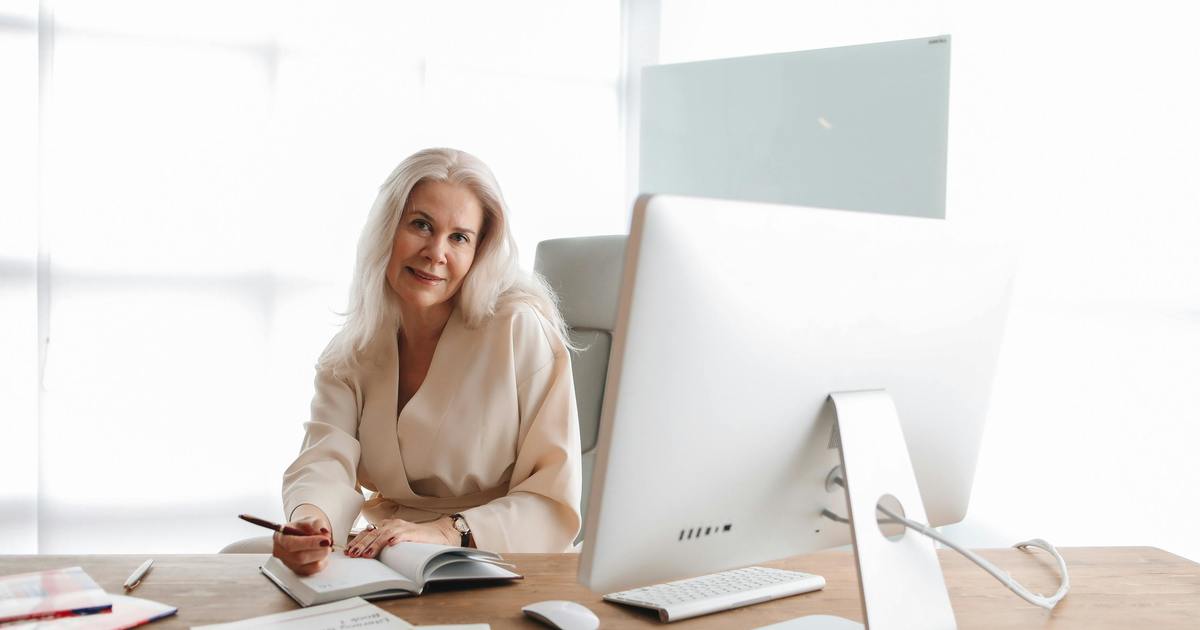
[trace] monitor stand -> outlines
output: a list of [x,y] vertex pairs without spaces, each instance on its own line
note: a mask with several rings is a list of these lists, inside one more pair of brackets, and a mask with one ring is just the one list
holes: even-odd
[[[924,523],[928,522],[895,406],[885,389],[831,393],[835,415],[834,445],[840,448],[841,467],[831,472],[827,488],[834,492],[839,484],[845,488],[865,625],[869,630],[908,629],[955,630],[956,624],[933,541],[900,525],[890,539],[877,519],[876,505],[882,502],[894,512]],[[825,615],[811,615],[763,627],[775,630],[863,630],[864,625],[844,618]]]

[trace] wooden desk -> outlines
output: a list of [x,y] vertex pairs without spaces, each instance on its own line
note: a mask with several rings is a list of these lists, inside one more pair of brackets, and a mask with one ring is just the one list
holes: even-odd
[[[1052,613],[1025,603],[977,567],[948,549],[939,552],[959,628],[1129,629],[1200,628],[1200,565],[1158,549],[1143,547],[1061,549],[1071,569],[1072,591]],[[492,628],[545,628],[524,617],[519,608],[528,603],[551,599],[573,600],[588,606],[601,618],[601,628],[656,627],[664,629],[751,628],[807,614],[837,614],[861,621],[858,587],[850,553],[838,550],[766,564],[825,575],[827,583],[825,590],[670,624],[660,624],[654,614],[608,603],[575,582],[578,555],[508,554],[527,578],[510,585],[431,591],[419,597],[378,602],[384,608],[414,624],[490,622]],[[295,604],[257,571],[265,555],[180,555],[157,556],[153,571],[133,594],[179,607],[179,615],[146,627],[153,630],[232,621],[296,608]],[[142,556],[0,556],[0,575],[80,565],[104,588],[118,594],[125,577],[146,558]],[[1047,554],[1005,549],[980,551],[1036,592],[1050,593],[1058,586],[1053,561]]]

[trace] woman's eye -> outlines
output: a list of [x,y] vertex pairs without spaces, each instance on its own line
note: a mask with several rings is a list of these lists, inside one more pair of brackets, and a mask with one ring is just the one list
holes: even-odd
[[415,220],[411,224],[418,229],[424,231],[428,231],[432,229],[430,225],[427,221],[420,219]]
[[469,243],[469,238],[465,235],[461,233],[456,233],[451,236],[452,239],[461,244]]

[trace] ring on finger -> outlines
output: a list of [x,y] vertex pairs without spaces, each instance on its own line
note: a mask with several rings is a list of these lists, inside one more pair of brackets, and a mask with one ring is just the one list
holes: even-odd
[[366,550],[372,557],[378,554],[385,546],[386,548],[390,536],[380,532],[371,542]]
[[357,538],[354,542],[351,548],[353,555],[360,555],[371,543],[377,536],[379,534],[373,529],[368,530],[364,530]]
[[360,550],[360,555],[365,555],[371,552],[381,538],[382,531],[374,531],[372,536],[363,546]]

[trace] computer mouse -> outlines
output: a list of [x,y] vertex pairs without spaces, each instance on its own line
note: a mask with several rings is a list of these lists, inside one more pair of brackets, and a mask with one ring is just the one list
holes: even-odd
[[553,628],[560,630],[596,630],[599,626],[599,619],[591,610],[584,606],[575,602],[559,600],[550,600],[530,604],[523,607],[522,611],[527,615]]

